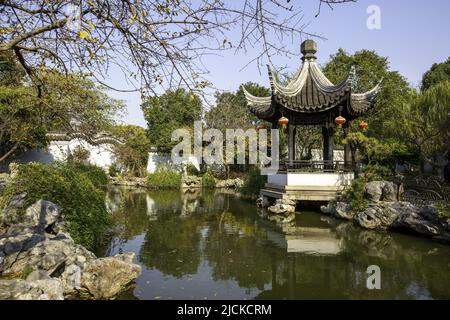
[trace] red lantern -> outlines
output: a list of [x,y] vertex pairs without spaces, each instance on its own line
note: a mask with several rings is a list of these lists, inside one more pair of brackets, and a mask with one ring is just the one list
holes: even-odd
[[289,122],[288,118],[287,118],[283,116],[280,119],[279,117],[278,124],[281,126],[286,126]]
[[359,124],[359,128],[362,130],[364,130],[368,128],[368,123],[364,121],[361,121]]
[[335,118],[335,123],[339,126],[341,126],[346,123],[346,119],[340,115],[339,116]]

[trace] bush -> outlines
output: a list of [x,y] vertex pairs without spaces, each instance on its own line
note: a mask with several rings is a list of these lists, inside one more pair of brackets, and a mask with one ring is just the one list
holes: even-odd
[[261,175],[260,169],[256,166],[252,166],[246,174],[244,178],[244,183],[242,187],[238,190],[244,195],[249,196],[255,196],[259,195],[260,190],[262,189],[267,181],[267,176],[265,175]]
[[98,187],[104,184],[105,180],[98,167],[70,163],[64,164],[60,163],[49,165],[33,163],[26,165],[20,165],[17,176],[5,189],[1,204],[2,208],[8,203],[12,196],[25,192],[27,195],[24,209],[40,199],[48,200],[63,207],[68,230],[74,241],[92,250],[103,240],[110,224],[110,218],[105,205],[105,192]]
[[353,180],[349,188],[344,191],[341,197],[345,200],[351,205],[352,211],[357,212],[364,210],[367,206],[367,201],[364,199],[365,181],[363,178],[358,178]]
[[169,170],[165,168],[160,168],[154,173],[148,175],[147,178],[148,187],[154,189],[179,189],[181,186],[181,174],[177,172]]
[[78,162],[70,162],[64,165],[67,168],[71,168],[75,170],[85,174],[97,188],[105,188],[108,183],[108,177],[105,171],[105,170],[100,167],[93,165],[85,164]]
[[436,206],[438,217],[444,219],[449,219],[450,217],[450,203],[444,202],[439,202],[434,206]]
[[209,170],[205,172],[202,177],[202,187],[209,188],[214,188],[216,185],[216,181],[213,172],[210,170]]
[[384,180],[388,177],[392,175],[392,171],[387,167],[382,165],[376,164],[372,164],[374,165],[368,165],[364,166],[363,171],[363,175],[366,182]]

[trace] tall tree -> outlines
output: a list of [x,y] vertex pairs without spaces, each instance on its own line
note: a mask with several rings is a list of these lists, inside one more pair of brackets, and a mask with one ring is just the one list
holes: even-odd
[[16,151],[45,146],[48,142],[47,134],[51,131],[62,131],[66,133],[82,133],[88,140],[99,132],[107,129],[115,120],[115,116],[124,107],[122,102],[110,98],[93,82],[87,78],[74,74],[64,75],[54,70],[46,69],[40,70],[40,78],[46,82],[45,93],[41,98],[37,97],[24,76],[24,72],[13,57],[4,57],[2,66],[9,65],[9,67],[1,70],[4,82],[0,86],[0,163],[13,155]]
[[147,123],[147,130],[151,145],[158,148],[162,152],[169,152],[178,142],[171,141],[171,136],[173,131],[180,128],[185,128],[189,130],[193,129],[194,121],[201,119],[202,109],[202,100],[196,95],[183,89],[177,89],[175,90],[169,90],[159,96],[148,97],[141,106]]
[[422,79],[421,90],[424,91],[432,86],[444,81],[450,81],[450,56],[445,62],[439,63],[434,63],[430,69],[424,74]]
[[117,144],[115,147],[115,151],[117,162],[126,169],[127,173],[135,176],[137,175],[141,175],[145,172],[148,158],[148,153],[150,149],[150,142],[146,130],[141,127],[133,125],[121,125],[119,126],[114,126],[111,130],[113,134],[123,141],[123,144]]
[[225,133],[225,129],[236,129],[240,128],[245,130],[254,125],[253,121],[256,121],[256,117],[250,113],[247,107],[247,102],[242,87],[243,86],[251,93],[256,96],[266,96],[270,94],[270,90],[267,88],[255,83],[248,82],[243,84],[242,84],[236,92],[216,92],[215,96],[216,100],[215,105],[206,112],[205,117],[206,124],[210,127],[218,129]]
[[[365,50],[356,51],[353,55],[339,48],[338,52],[330,57],[330,61],[324,66],[324,73],[333,83],[337,83],[343,80],[353,64],[356,68],[357,79],[353,85],[353,92],[364,92],[370,90],[382,79],[382,88],[377,97],[376,103],[373,109],[365,117],[369,124],[368,135],[384,139],[398,137],[398,116],[404,105],[409,101],[409,96],[414,92],[409,86],[405,78],[396,71],[390,70],[389,62],[387,58],[378,55],[375,51]],[[355,130],[356,123],[352,125]]]
[[450,150],[450,128],[449,124],[450,104],[450,81],[442,81],[431,87],[423,92],[417,94],[411,98],[411,102],[405,105],[402,114],[398,117],[402,120],[399,122],[405,137],[411,146],[418,149],[420,155],[423,160],[428,159],[440,154],[449,154]]

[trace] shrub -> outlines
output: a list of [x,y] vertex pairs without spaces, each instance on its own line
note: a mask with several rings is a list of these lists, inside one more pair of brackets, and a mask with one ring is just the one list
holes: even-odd
[[376,164],[372,164],[374,165],[368,165],[364,166],[363,171],[363,175],[366,182],[381,180],[385,180],[388,177],[392,175],[392,171],[387,167],[382,165]]
[[177,172],[169,170],[165,168],[160,168],[155,172],[147,176],[148,187],[154,189],[179,189],[181,186],[181,174]]
[[86,175],[97,188],[105,188],[108,183],[108,177],[105,171],[105,170],[100,167],[94,165],[79,163],[81,162],[70,162],[64,165],[68,169],[72,168],[76,171],[78,171]]
[[267,176],[265,175],[261,175],[260,169],[259,168],[255,166],[251,166],[249,170],[246,174],[244,178],[244,183],[242,187],[238,190],[244,195],[249,196],[254,196],[258,195],[260,191],[264,186],[267,181]]
[[434,206],[436,206],[438,217],[444,219],[449,219],[450,217],[450,203],[444,202],[439,202]]
[[210,170],[209,170],[205,172],[202,177],[202,187],[209,188],[214,188],[216,185],[216,181],[212,171]]
[[97,167],[70,163],[64,164],[60,163],[49,165],[32,163],[25,165],[20,165],[18,170],[17,177],[5,188],[2,200],[1,207],[5,206],[13,196],[26,191],[27,195],[24,209],[40,199],[48,200],[63,207],[68,230],[74,241],[92,250],[103,240],[110,224],[110,218],[105,205],[105,192],[98,187],[105,182],[104,178]]
[[352,211],[357,212],[364,210],[367,206],[367,201],[364,199],[365,181],[363,178],[358,178],[353,180],[349,188],[348,188],[343,192],[342,197],[344,199],[351,205]]

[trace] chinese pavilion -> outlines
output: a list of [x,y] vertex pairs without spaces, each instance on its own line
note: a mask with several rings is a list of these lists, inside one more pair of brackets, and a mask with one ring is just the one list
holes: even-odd
[[[272,67],[268,66],[271,91],[271,95],[266,97],[255,97],[243,88],[246,97],[249,110],[260,119],[272,123],[272,127],[276,128],[280,125],[287,125],[288,139],[288,161],[283,164],[282,170],[273,177],[269,176],[268,186],[282,186],[286,192],[287,187],[295,188],[307,184],[317,184],[322,187],[333,185],[332,189],[336,191],[353,178],[351,154],[349,146],[344,147],[344,162],[334,161],[333,156],[333,139],[335,128],[341,125],[346,135],[349,123],[365,113],[374,106],[375,100],[380,87],[380,82],[371,90],[364,93],[352,93],[352,83],[355,79],[355,70],[353,66],[343,81],[335,85],[324,75],[316,61],[317,44],[312,40],[306,40],[301,45],[302,58],[303,64],[286,86],[282,85],[276,72]],[[322,127],[323,143],[323,161],[316,163],[309,161],[300,161],[295,159],[295,138],[296,128],[305,125],[314,125]],[[317,173],[315,177],[306,177],[305,171]],[[368,125],[362,121],[361,126]],[[347,175],[344,180],[342,175]],[[330,176],[325,176],[326,172]]]

